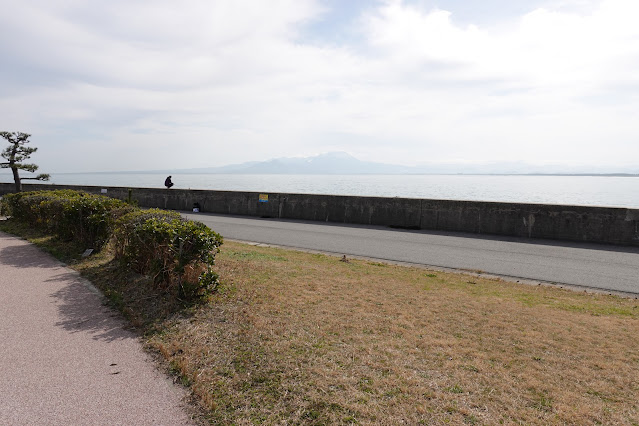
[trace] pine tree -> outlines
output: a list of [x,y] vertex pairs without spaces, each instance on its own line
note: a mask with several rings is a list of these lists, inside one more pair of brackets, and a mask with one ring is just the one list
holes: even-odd
[[0,133],[0,137],[5,138],[10,145],[0,154],[7,162],[0,163],[0,168],[9,168],[12,170],[16,188],[16,192],[22,191],[22,180],[38,180],[49,181],[50,174],[40,174],[34,177],[19,177],[19,170],[24,170],[33,173],[39,168],[34,164],[24,164],[23,162],[30,158],[31,154],[37,151],[37,148],[25,146],[29,143],[30,134],[19,132],[10,132],[4,131]]

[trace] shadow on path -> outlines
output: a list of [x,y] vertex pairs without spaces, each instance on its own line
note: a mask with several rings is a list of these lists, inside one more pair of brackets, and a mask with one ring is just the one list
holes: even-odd
[[13,245],[0,249],[0,264],[21,268],[31,268],[36,267],[47,268],[51,268],[59,266],[58,262],[50,258],[41,255],[41,252],[33,246],[29,245]]
[[120,314],[103,304],[103,297],[95,290],[90,288],[88,284],[83,283],[75,273],[68,272],[56,276],[46,281],[53,282],[68,282],[69,284],[50,295],[56,299],[61,320],[54,324],[72,333],[85,332],[91,334],[94,340],[100,340],[109,342],[118,340],[136,338],[133,333],[124,329],[125,323]]

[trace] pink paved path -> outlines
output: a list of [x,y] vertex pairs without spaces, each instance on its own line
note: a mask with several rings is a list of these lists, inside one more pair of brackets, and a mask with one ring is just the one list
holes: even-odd
[[152,360],[143,352],[139,338],[122,328],[124,324],[119,315],[102,304],[100,296],[76,273],[25,241],[0,233],[0,425],[179,425],[192,424],[183,402],[186,393],[177,387],[165,376],[156,370]]

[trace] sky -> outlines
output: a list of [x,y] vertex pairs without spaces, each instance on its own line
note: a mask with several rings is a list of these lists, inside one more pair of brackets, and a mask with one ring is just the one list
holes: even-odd
[[341,150],[365,161],[401,164],[522,162],[541,165],[594,165],[639,171],[639,6],[638,0],[288,0],[111,0],[105,3],[74,0],[0,0],[0,130],[31,133],[31,145],[40,148],[31,158],[45,172],[125,171],[209,167],[283,157],[300,157]]

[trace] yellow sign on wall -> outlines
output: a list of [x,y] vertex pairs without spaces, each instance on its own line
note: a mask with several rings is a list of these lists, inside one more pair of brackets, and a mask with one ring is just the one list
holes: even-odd
[[259,194],[259,202],[268,202],[268,194]]

